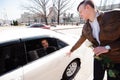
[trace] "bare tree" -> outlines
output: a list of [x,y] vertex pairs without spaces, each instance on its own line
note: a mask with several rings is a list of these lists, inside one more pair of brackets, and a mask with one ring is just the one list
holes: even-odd
[[[60,16],[66,12],[68,10],[73,7],[73,4],[74,4],[76,0],[72,1],[74,0],[52,0],[54,5],[55,5],[57,12],[57,22],[59,26],[60,20]],[[73,2],[74,3],[72,3],[72,2]]]
[[102,9],[102,2],[104,1],[101,0],[100,3],[100,9]]
[[108,0],[105,0],[103,5],[103,7],[104,5],[103,10],[106,10],[106,5],[107,7],[106,3],[107,5]]
[[48,24],[47,17],[47,9],[49,8],[48,5],[49,7],[48,2],[51,0],[27,0],[32,3],[27,6],[25,6],[23,7],[33,13],[36,13],[40,16],[44,18],[46,24]]
[[114,0],[112,0],[111,3],[111,9],[113,9]]

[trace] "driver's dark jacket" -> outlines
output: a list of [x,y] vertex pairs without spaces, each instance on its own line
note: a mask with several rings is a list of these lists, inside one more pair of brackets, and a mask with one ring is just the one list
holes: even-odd
[[100,46],[98,43],[94,37],[93,38],[91,26],[89,23],[89,20],[87,21],[83,27],[82,34],[80,38],[74,46],[72,47],[71,52],[72,52],[79,47],[80,47],[83,42],[87,39],[93,43],[93,47],[102,46],[110,45],[111,48],[108,53],[101,54],[101,55],[105,55],[109,57],[114,63],[120,63],[120,10],[113,10],[115,11],[110,11],[102,13],[101,11],[100,15],[97,18],[100,28],[99,38],[100,40]]

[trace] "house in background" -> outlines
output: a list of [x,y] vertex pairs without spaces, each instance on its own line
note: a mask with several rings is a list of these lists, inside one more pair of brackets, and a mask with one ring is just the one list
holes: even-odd
[[49,8],[48,21],[49,23],[53,23],[52,24],[57,22],[57,10],[54,4],[53,5],[53,6]]

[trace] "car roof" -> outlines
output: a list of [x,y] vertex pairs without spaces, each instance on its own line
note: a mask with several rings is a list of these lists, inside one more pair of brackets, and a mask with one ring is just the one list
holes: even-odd
[[0,44],[2,44],[8,42],[13,42],[11,41],[16,42],[14,41],[19,42],[20,42],[20,39],[24,39],[22,40],[29,38],[35,37],[36,35],[36,37],[39,36],[50,36],[52,34],[57,34],[53,31],[44,29],[37,28],[39,29],[35,28],[8,28],[10,29],[1,30],[0,33]]

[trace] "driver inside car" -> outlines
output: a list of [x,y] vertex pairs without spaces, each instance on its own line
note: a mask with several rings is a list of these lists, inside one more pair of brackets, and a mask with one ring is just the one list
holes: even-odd
[[44,49],[47,53],[48,54],[53,52],[56,51],[56,47],[52,46],[49,46],[49,44],[47,40],[45,39],[44,38],[41,42],[41,44]]

